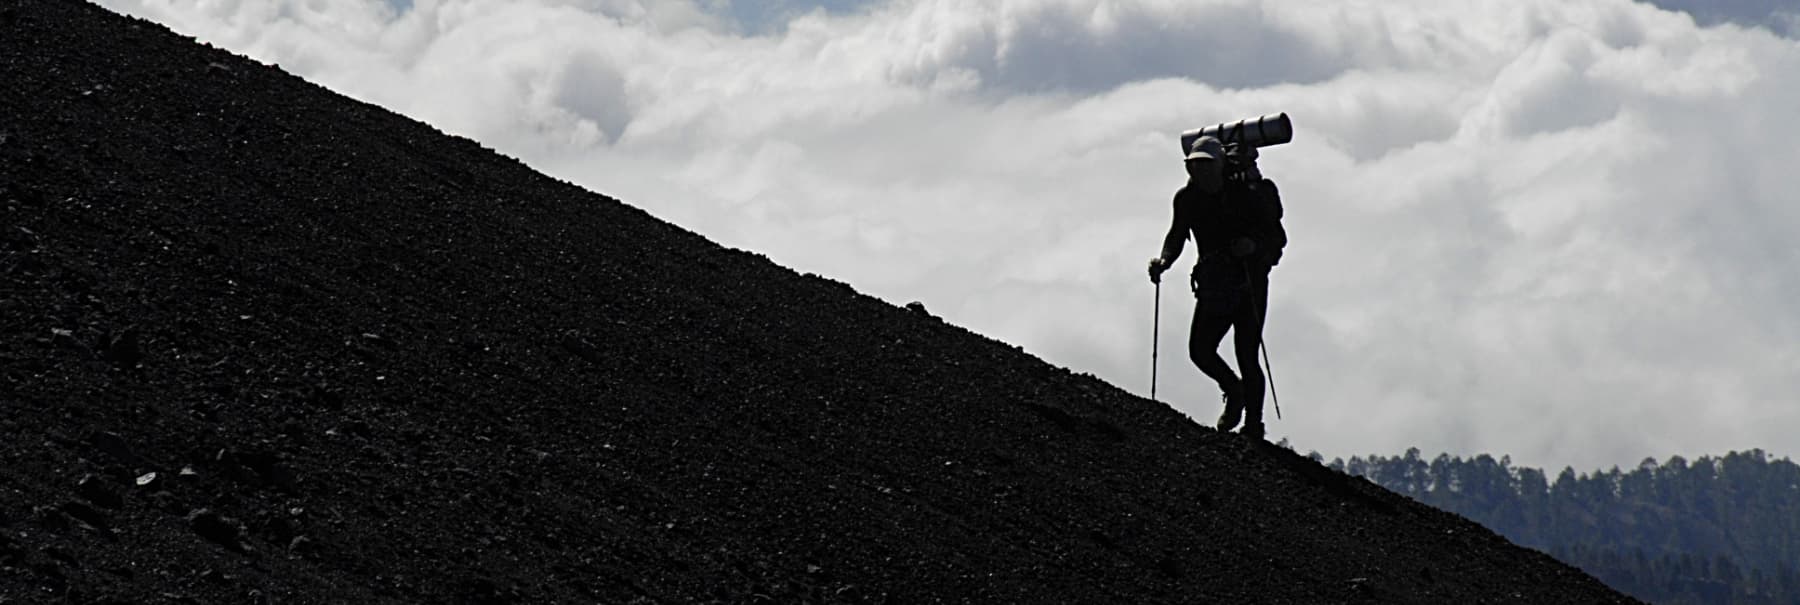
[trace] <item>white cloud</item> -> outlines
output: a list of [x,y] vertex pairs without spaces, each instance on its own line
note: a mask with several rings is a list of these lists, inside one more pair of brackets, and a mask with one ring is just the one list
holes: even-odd
[[[1181,184],[1175,133],[1197,125],[1285,110],[1296,119],[1296,142],[1264,152],[1264,170],[1282,185],[1293,243],[1276,279],[1268,338],[1287,417],[1270,430],[1331,455],[1428,450],[1509,453],[1521,463],[1584,467],[1753,447],[1778,450],[1800,422],[1791,400],[1800,389],[1800,323],[1788,309],[1800,296],[1792,167],[1800,164],[1800,43],[1758,28],[1699,27],[1687,16],[1621,0],[1338,3],[1162,0],[904,1],[829,12],[783,4],[786,28],[748,27],[714,2],[418,0],[403,11],[377,0],[313,3],[296,0],[101,0],[114,9],[151,18],[519,156],[540,169],[616,196],[728,245],[758,250],[793,268],[835,276],[896,303],[917,299],[948,319],[1140,393],[1148,390],[1151,294],[1141,270],[1167,228],[1169,195]],[[1216,412],[1216,393],[1184,360],[1189,300],[1174,280],[1163,298],[1161,394],[1204,422]]]

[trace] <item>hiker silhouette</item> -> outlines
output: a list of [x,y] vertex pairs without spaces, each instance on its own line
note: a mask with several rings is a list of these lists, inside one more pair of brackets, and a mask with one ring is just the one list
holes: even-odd
[[[1262,177],[1255,163],[1258,153],[1253,145],[1234,145],[1229,149],[1213,136],[1195,138],[1184,161],[1190,179],[1173,197],[1173,220],[1159,256],[1150,261],[1149,274],[1152,282],[1160,283],[1161,275],[1179,258],[1189,237],[1194,239],[1199,258],[1189,281],[1197,300],[1188,342],[1190,357],[1199,370],[1219,384],[1225,407],[1216,427],[1225,432],[1243,423],[1240,433],[1261,440],[1265,431],[1263,422],[1264,376],[1257,359],[1268,300],[1268,278],[1287,242],[1278,190],[1272,181]],[[1217,353],[1228,330],[1232,332],[1238,374]]]

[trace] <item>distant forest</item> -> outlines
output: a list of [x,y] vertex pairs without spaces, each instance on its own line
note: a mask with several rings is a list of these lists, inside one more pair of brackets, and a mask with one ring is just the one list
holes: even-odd
[[1800,604],[1800,467],[1787,458],[1771,460],[1761,449],[1688,461],[1676,455],[1661,463],[1649,458],[1633,469],[1578,474],[1566,467],[1552,479],[1539,469],[1513,466],[1509,457],[1476,456],[1468,459],[1443,455],[1426,461],[1414,447],[1401,456],[1339,459],[1327,463],[1331,468],[1367,479],[1429,505],[1465,516],[1523,546],[1535,548],[1586,571],[1619,590],[1657,605]]

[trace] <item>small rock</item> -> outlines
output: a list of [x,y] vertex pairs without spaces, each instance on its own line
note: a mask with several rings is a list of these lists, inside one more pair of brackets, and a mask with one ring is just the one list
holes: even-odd
[[239,540],[243,530],[235,521],[219,515],[210,509],[203,508],[192,511],[188,516],[190,528],[203,538],[237,552],[242,552],[243,548]]
[[164,490],[157,490],[149,493],[149,501],[153,507],[171,515],[182,515],[191,508],[173,494]]
[[361,338],[366,342],[391,351],[398,349],[398,344],[392,340],[379,334],[366,332],[361,334]]
[[148,472],[135,478],[135,484],[140,487],[155,487],[155,484],[158,478],[158,474],[155,472]]
[[139,332],[134,328],[130,328],[117,335],[109,336],[103,336],[98,348],[101,359],[120,367],[135,367],[139,365],[144,356],[139,343]]
[[116,509],[123,505],[123,500],[119,493],[106,484],[103,479],[92,474],[87,474],[79,481],[77,487],[77,493],[86,500],[100,506],[111,509]]
[[52,342],[62,347],[84,351],[92,351],[88,347],[75,337],[72,330],[60,328],[52,328]]
[[102,452],[123,463],[132,464],[139,461],[138,457],[123,437],[113,432],[99,432],[89,438],[90,444]]
[[58,509],[63,513],[78,520],[96,530],[105,531],[108,525],[106,516],[92,508],[77,502],[70,501],[62,504]]
[[342,427],[344,431],[355,436],[367,439],[373,436],[373,430],[369,424],[361,420],[351,420]]
[[305,399],[308,403],[334,410],[342,409],[344,405],[344,397],[341,392],[327,385],[319,384],[308,387],[305,394]]
[[79,560],[72,554],[61,548],[51,546],[43,549],[44,554],[50,558],[67,564],[78,569],[81,565]]
[[282,462],[278,454],[265,451],[240,451],[230,452],[223,450],[215,457],[216,462],[227,464],[229,469],[242,469],[237,474],[243,479],[260,482],[266,485],[286,489],[293,488],[297,478],[294,472]]
[[193,402],[188,407],[188,411],[189,415],[197,419],[208,422],[217,422],[219,418],[220,406],[207,402]]
[[520,602],[521,596],[517,590],[502,581],[487,577],[478,577],[464,584],[462,592],[465,601],[486,603],[503,604]]
[[47,506],[37,506],[32,509],[33,516],[43,528],[55,532],[60,532],[69,529],[68,517],[53,507]]

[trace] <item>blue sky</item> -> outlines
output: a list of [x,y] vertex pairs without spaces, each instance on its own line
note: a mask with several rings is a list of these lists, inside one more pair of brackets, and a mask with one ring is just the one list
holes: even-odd
[[795,15],[813,10],[823,10],[829,13],[838,14],[857,10],[872,3],[867,0],[819,0],[815,1],[781,0],[756,1],[750,0],[724,0],[725,8],[734,20],[742,25],[746,31],[762,33],[778,31]]
[[1709,26],[1725,23],[1730,23],[1748,27],[1763,27],[1790,37],[1800,33],[1800,22],[1793,17],[1800,12],[1800,6],[1791,0],[1655,0],[1650,3],[1668,10],[1682,11],[1694,16],[1700,24]]
[[[1779,455],[1800,429],[1800,270],[1792,167],[1800,164],[1800,49],[1789,14],[1770,4],[1692,3],[1700,17],[1624,0],[1393,0],[1355,5],[1327,0],[923,0],[817,5],[665,0],[419,0],[402,12],[380,0],[99,0],[498,149],[548,173],[617,197],[728,246],[755,250],[797,270],[824,274],[897,304],[918,300],[943,318],[1145,395],[1149,385],[1153,291],[1142,272],[1167,226],[1169,197],[1183,182],[1176,135],[1195,126],[1285,110],[1296,122],[1294,143],[1264,150],[1262,170],[1282,185],[1292,243],[1275,275],[1267,340],[1287,418],[1269,425],[1271,436],[1332,456],[1405,451],[1508,454],[1525,465],[1590,468],[1759,447]],[[1165,288],[1159,395],[1204,422],[1217,414],[1218,394],[1183,358],[1189,295]]]

